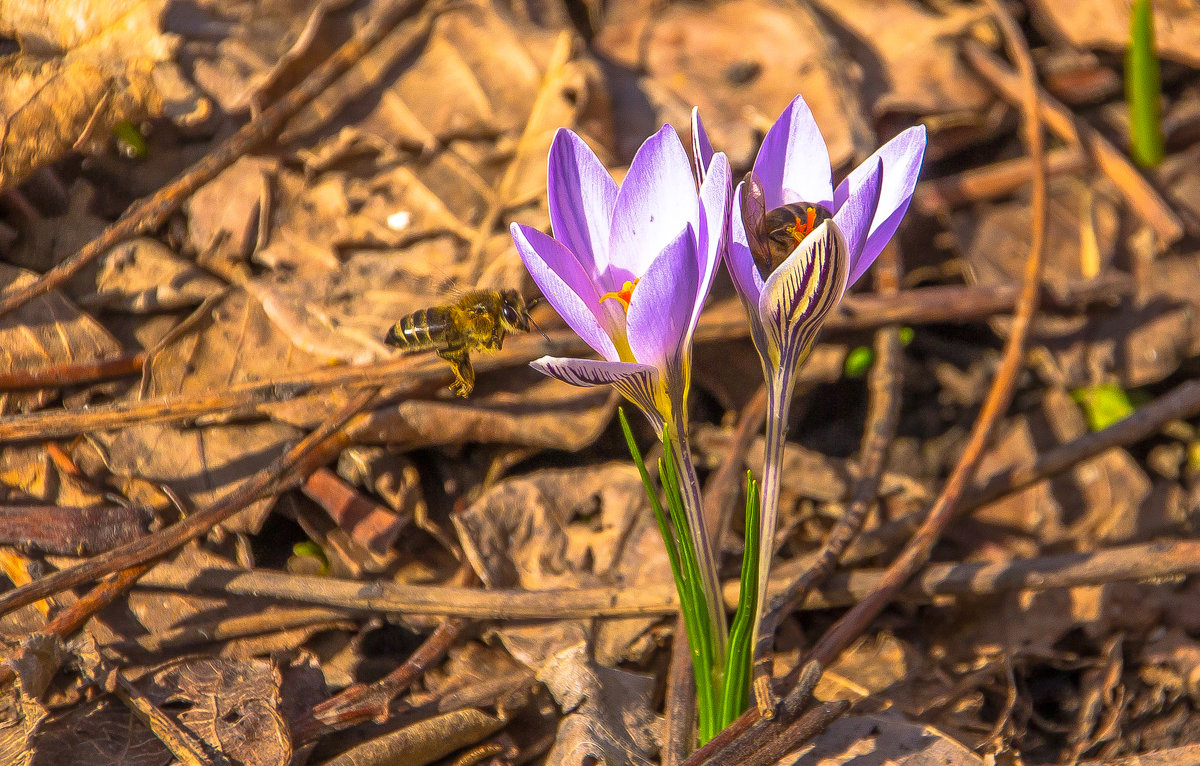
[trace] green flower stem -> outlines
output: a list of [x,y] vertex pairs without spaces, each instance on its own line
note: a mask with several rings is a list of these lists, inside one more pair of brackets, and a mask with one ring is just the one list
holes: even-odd
[[770,636],[763,635],[763,621],[768,600],[768,586],[777,519],[784,451],[794,383],[792,369],[781,369],[768,376],[768,395],[765,425],[765,437],[761,497],[760,549],[757,570],[757,597],[753,623],[754,627],[753,640],[755,665],[767,659],[770,648]]
[[664,432],[664,456],[659,465],[664,488],[681,558],[684,586],[680,591],[682,601],[686,601],[691,606],[684,614],[687,627],[689,614],[692,618],[689,634],[689,646],[693,661],[698,715],[698,731],[701,745],[718,733],[718,699],[721,677],[715,672],[716,658],[721,656],[714,651],[712,623],[704,596],[696,550],[688,527],[670,435]]
[[626,441],[646,489],[666,550],[679,597],[697,690],[698,727],[701,743],[706,742],[720,731],[718,698],[720,673],[714,673],[714,658],[723,656],[714,652],[712,622],[704,595],[699,564],[686,516],[672,440],[669,432],[663,432],[664,458],[658,462],[669,514],[665,514],[622,409],[617,410]]
[[689,533],[693,542],[699,568],[700,582],[710,617],[714,655],[719,658],[722,667],[727,649],[728,637],[724,606],[715,559],[704,515],[699,482],[686,440],[677,433],[677,424],[684,422],[678,415],[664,432],[664,443],[669,432],[669,448],[678,471],[679,484]]

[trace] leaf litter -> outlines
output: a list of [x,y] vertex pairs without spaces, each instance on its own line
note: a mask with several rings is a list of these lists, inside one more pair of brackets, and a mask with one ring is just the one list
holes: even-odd
[[[997,49],[999,37],[985,6],[958,2],[644,4],[246,1],[236,2],[0,2],[3,152],[0,156],[2,282],[10,295],[96,238],[140,196],[150,194],[303,84],[335,50],[399,8],[404,19],[277,133],[182,200],[165,226],[109,249],[70,280],[0,318],[0,431],[30,413],[84,417],[67,438],[6,440],[0,448],[3,512],[45,529],[0,524],[33,580],[104,549],[102,529],[51,524],[38,507],[122,520],[121,540],[156,533],[248,485],[350,401],[356,388],[270,384],[391,361],[382,337],[396,319],[475,287],[532,289],[506,232],[509,220],[547,229],[545,154],[557,127],[575,129],[619,177],[639,143],[664,121],[685,132],[693,104],[739,174],[747,168],[765,128],[797,91],[811,104],[836,166],[844,170],[898,129],[923,121],[932,136],[924,183],[967,190],[908,219],[901,240],[913,332],[892,385],[902,401],[900,424],[861,543],[842,562],[852,576],[889,562],[956,462],[996,366],[995,347],[1012,331],[1011,302],[983,317],[945,318],[928,287],[1000,290],[1018,284],[1029,248],[1028,172],[1003,163],[1021,158],[1009,101],[960,54],[967,41]],[[44,614],[30,606],[0,617],[6,658],[21,658],[38,688],[8,682],[0,706],[0,762],[167,764],[191,747],[214,762],[261,763],[658,763],[664,743],[664,701],[674,621],[655,614],[531,620],[376,615],[364,602],[317,606],[292,596],[238,596],[210,585],[171,591],[133,586],[83,627],[88,642],[43,637]],[[1200,635],[1194,567],[1168,568],[1172,544],[1195,536],[1200,447],[1195,405],[1011,487],[950,526],[936,562],[1014,563],[1065,553],[1080,557],[1150,542],[1162,546],[1128,582],[1098,576],[1070,587],[903,600],[883,612],[825,673],[816,697],[851,700],[855,709],[783,762],[1019,763],[1185,758],[1200,731]],[[299,475],[286,476],[217,529],[166,557],[172,564],[233,576],[275,569],[318,591],[323,578],[351,578],[369,600],[372,582],[566,593],[578,588],[631,592],[669,582],[667,561],[614,425],[615,395],[539,377],[524,364],[569,342],[552,310],[533,313],[555,342],[512,337],[501,354],[481,358],[478,390],[468,401],[449,397],[443,369],[399,358],[378,399]],[[1132,421],[1195,374],[1200,264],[1194,230],[1167,248],[1129,198],[1130,177],[1085,159],[1054,170],[1044,291],[1061,297],[1124,280],[1095,299],[1053,301],[1037,315],[1026,370],[975,481],[989,487],[1094,438],[1072,392],[1117,386],[1133,403]],[[778,553],[797,572],[850,504],[870,394],[861,379],[841,377],[842,360],[889,317],[860,315],[855,330],[823,334],[791,427]],[[1126,3],[1030,3],[1016,8],[1049,89],[1121,147],[1120,54],[1127,38]],[[728,459],[755,471],[762,440],[735,456],[734,421],[753,396],[758,372],[741,317],[702,324],[694,379],[694,450],[711,476]],[[1190,228],[1196,212],[1195,114],[1194,8],[1157,5],[1169,157],[1147,177]],[[776,636],[775,674],[787,675],[840,612],[828,609],[787,613]],[[314,713],[359,684],[381,696],[357,726]],[[741,525],[726,533],[722,577],[736,581]],[[86,420],[137,405],[146,416],[99,428]],[[88,606],[82,590],[55,595],[50,615]],[[146,139],[142,159],[114,138],[123,123]],[[227,391],[266,383],[259,400],[232,407]],[[155,415],[189,401],[187,415]],[[733,294],[719,281],[713,306]],[[462,566],[481,584],[462,586]],[[108,675],[87,669],[98,655]]]

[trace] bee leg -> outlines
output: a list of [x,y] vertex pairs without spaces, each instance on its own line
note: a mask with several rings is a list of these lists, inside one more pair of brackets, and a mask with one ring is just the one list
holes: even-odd
[[505,331],[502,327],[498,327],[493,331],[488,348],[491,350],[501,350],[504,338],[505,338]]
[[456,379],[450,386],[451,391],[461,397],[467,398],[473,390],[475,379],[475,374],[470,359],[468,350],[464,348],[451,348],[437,350],[438,355],[450,364]]

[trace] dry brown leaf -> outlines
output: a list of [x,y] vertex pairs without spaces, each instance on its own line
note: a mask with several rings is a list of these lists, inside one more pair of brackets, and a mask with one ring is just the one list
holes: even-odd
[[[993,502],[974,512],[973,519],[982,524],[1033,537],[1042,545],[1065,543],[1088,547],[1100,541],[1112,543],[1147,539],[1165,530],[1153,525],[1159,520],[1150,501],[1152,487],[1143,470],[1123,448],[1113,448],[1053,479],[1047,480]],[[1060,389],[1048,389],[1038,410],[1018,417],[1003,426],[978,468],[978,475],[985,479],[1028,463],[1047,450],[1087,433],[1082,413],[1068,394]]]
[[[197,506],[214,501],[280,456],[300,432],[281,423],[254,422],[241,424],[184,426],[149,423],[111,432],[91,434],[90,438],[101,448],[108,468],[120,476],[169,485]],[[243,292],[236,289],[198,309],[192,319],[150,355],[145,367],[145,396],[221,391],[237,383],[267,379],[288,371],[314,369],[320,361],[298,349],[281,336],[259,306]],[[231,520],[229,529],[258,529],[266,510],[260,502]],[[152,495],[138,498],[150,504],[162,501]]]
[[[624,588],[670,581],[669,565],[637,471],[629,465],[612,464],[596,469],[546,470],[501,482],[453,520],[468,559],[487,586],[538,589],[605,586]],[[594,621],[571,620],[529,625],[506,625],[497,632],[513,656],[534,670],[569,715],[562,721],[548,764],[578,764],[590,754],[607,763],[647,763],[653,749],[654,718],[648,703],[654,680],[609,667],[631,656],[645,654],[645,633],[652,621],[644,618]]]
[[[1191,257],[1169,259],[1149,270],[1136,296],[1122,301],[1116,311],[1066,316],[1042,314],[1036,319],[1031,344],[1045,350],[1033,357],[1041,377],[1066,388],[1086,386],[1116,378],[1123,386],[1132,387],[1156,383],[1173,373],[1183,361],[1200,349],[1200,322],[1196,317],[1196,295],[1200,294],[1200,271]],[[1093,238],[1102,271],[1110,269],[1119,243],[1119,207],[1102,188],[1093,193],[1075,178],[1052,182],[1047,221],[1045,279],[1051,288],[1061,290],[1084,281],[1083,231]],[[970,224],[962,226],[969,277],[983,285],[1018,284],[1028,251],[1029,205],[1023,200],[990,206],[974,213]],[[1011,320],[995,319],[991,325],[1005,335]],[[1090,212],[1092,227],[1082,224]]]
[[175,761],[171,753],[137,717],[135,713],[110,694],[91,702],[75,706],[44,721],[39,727],[28,752],[28,766],[164,766]]
[[[121,347],[105,328],[75,306],[58,292],[54,291],[23,304],[19,309],[0,318],[0,371],[11,372],[24,371],[57,363],[84,362],[109,358],[121,353]],[[0,413],[7,414],[32,410],[43,406],[55,396],[55,389],[42,389],[28,392],[7,392],[0,396]],[[0,264],[0,284],[4,285],[4,292],[26,287],[36,279],[32,273],[6,264]]]
[[29,766],[34,754],[34,740],[47,714],[46,710],[35,700],[21,694],[18,685],[10,684],[0,694],[0,762],[12,766]]
[[[633,71],[644,73],[639,81],[663,119],[676,125],[687,137],[691,106],[698,106],[714,147],[727,153],[735,168],[751,165],[764,131],[798,92],[804,95],[822,131],[836,166],[852,157],[851,122],[846,109],[857,103],[853,93],[842,93],[838,82],[832,78],[820,31],[812,29],[811,16],[794,6],[766,0],[735,0],[710,5],[677,3],[652,11],[638,0],[613,5],[595,43],[598,49]],[[629,156],[653,126],[636,135],[630,130],[618,136],[632,145],[621,144],[621,156]]]
[[224,284],[192,263],[181,258],[158,240],[147,238],[140,238],[119,245],[100,258],[94,293],[83,303],[90,309],[105,308],[134,313],[151,313],[194,308],[223,290]]
[[214,750],[235,763],[247,766],[283,766],[288,763],[292,752],[289,732],[280,711],[279,672],[269,660],[255,659],[243,661],[213,658],[193,658],[170,664],[155,672],[146,684],[146,695],[160,706],[169,705],[177,721]]
[[882,714],[881,715],[844,717],[836,721],[808,745],[780,761],[780,766],[839,766],[843,764],[876,763],[892,766],[983,766],[984,761],[971,750],[933,726],[907,722],[899,716]]
[[[1130,34],[1130,3],[1126,0],[1081,0],[1066,3],[1053,0],[1035,0],[1031,4],[1033,17],[1038,27],[1078,48],[1099,48],[1115,53],[1124,53],[1129,44]],[[1192,2],[1151,2],[1154,19],[1155,45],[1158,56],[1195,67],[1200,66],[1200,8]]]
[[204,109],[190,97],[173,63],[177,39],[159,29],[167,0],[39,0],[6,0],[0,3],[0,34],[17,40],[22,50],[0,59],[0,124],[4,125],[0,157],[0,188],[10,187],[38,168],[85,144],[106,141],[116,123],[163,114],[169,100],[181,99],[171,110],[181,115]]

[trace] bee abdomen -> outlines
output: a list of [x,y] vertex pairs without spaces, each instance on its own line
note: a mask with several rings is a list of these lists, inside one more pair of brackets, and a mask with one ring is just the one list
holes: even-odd
[[403,350],[412,351],[421,350],[444,344],[451,317],[445,307],[434,307],[414,312],[402,318],[393,325],[385,339],[386,343]]

